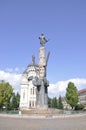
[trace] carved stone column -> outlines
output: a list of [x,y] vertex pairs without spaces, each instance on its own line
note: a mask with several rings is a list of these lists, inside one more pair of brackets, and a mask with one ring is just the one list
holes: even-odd
[[38,101],[39,99],[39,102],[37,102],[37,106],[42,109],[44,109],[48,108],[48,95],[47,88],[49,85],[49,84],[46,78],[46,61],[45,50],[44,46],[41,46],[39,50],[39,78],[41,82],[41,84],[40,89],[37,89],[37,95],[38,93],[37,98],[39,97]]
[[45,77],[46,69],[45,70],[46,64],[45,52],[45,48],[44,47],[40,47],[39,54],[39,74],[40,78],[44,78]]

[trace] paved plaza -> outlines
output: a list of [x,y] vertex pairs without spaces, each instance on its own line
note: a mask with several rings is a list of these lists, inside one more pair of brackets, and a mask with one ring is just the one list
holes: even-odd
[[59,118],[59,116],[56,118],[49,117],[43,118],[32,118],[21,116],[10,116],[4,115],[6,116],[0,115],[0,130],[86,130],[86,115],[80,116],[60,116]]

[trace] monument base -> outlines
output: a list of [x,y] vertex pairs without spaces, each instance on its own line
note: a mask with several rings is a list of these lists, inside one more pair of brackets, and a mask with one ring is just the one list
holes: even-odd
[[42,115],[55,114],[62,114],[63,111],[58,109],[51,109],[47,108],[49,109],[31,109],[25,110],[21,110],[21,114],[32,115],[33,114],[38,115],[36,114],[40,115],[38,114]]
[[37,104],[36,109],[41,110],[47,110],[48,109],[48,105],[40,105],[42,106],[38,105]]

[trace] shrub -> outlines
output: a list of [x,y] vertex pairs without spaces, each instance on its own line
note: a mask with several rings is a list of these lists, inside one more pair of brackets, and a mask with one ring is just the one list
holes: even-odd
[[75,106],[75,110],[82,110],[84,107],[84,105],[82,104],[78,104]]

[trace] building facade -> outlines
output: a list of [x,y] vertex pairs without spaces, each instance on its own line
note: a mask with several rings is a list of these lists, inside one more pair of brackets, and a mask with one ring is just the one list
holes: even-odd
[[[22,75],[21,86],[21,92],[20,105],[20,109],[25,109],[36,108],[36,86],[34,86],[32,82],[34,77],[37,76],[39,77],[39,73],[38,75],[39,70],[39,66],[34,62],[32,60],[32,63],[28,65],[26,69]],[[38,73],[37,71],[36,71],[34,70],[38,70]]]
[[85,105],[86,105],[86,89],[83,89],[78,91],[79,103]]

